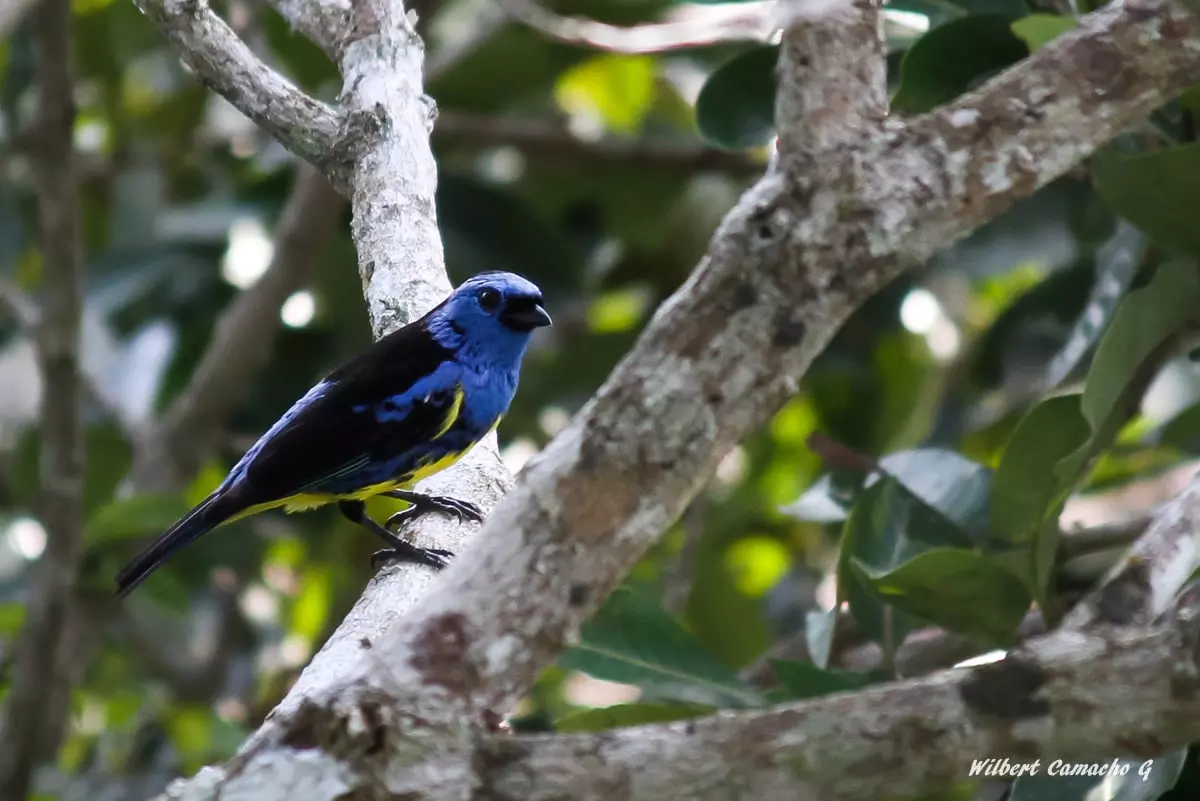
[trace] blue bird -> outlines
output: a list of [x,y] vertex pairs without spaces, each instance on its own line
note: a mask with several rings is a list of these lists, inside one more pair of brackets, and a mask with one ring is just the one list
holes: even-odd
[[[412,561],[440,568],[451,554],[443,550],[419,548],[391,531],[403,521],[432,510],[481,521],[481,511],[472,504],[452,498],[412,492],[414,484],[454,463],[497,426],[516,392],[521,361],[534,329],[552,324],[538,286],[509,272],[484,272],[465,281],[446,300],[418,320],[378,340],[368,350],[312,387],[241,458],[214,492],[184,516],[117,575],[117,595],[124,597],[150,575],[168,556],[218,526],[276,507],[291,513],[337,502],[344,516],[382,538],[389,546],[374,557]],[[407,501],[410,505],[381,525],[366,515],[365,500],[379,494]]]

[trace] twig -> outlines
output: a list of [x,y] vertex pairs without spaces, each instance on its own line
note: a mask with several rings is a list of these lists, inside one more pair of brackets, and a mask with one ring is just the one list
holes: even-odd
[[1063,529],[1060,536],[1059,556],[1063,562],[1091,553],[1131,545],[1147,528],[1160,513],[1156,510],[1134,515],[1126,519],[1080,528]]
[[[41,144],[35,163],[44,284],[43,307],[36,344],[43,378],[39,517],[46,531],[46,548],[33,577],[0,734],[0,800],[22,801],[28,796],[33,772],[42,754],[56,752],[68,706],[62,700],[69,690],[70,662],[62,650],[75,603],[76,582],[83,549],[82,505],[84,450],[82,423],[83,382],[80,375],[80,331],[83,297],[83,269],[72,138],[75,115],[70,47],[70,0],[42,0],[36,16],[37,74]],[[49,719],[52,711],[61,719]]]
[[741,40],[761,41],[766,39],[776,27],[768,12],[769,5],[758,3],[732,14],[723,14],[719,21],[711,19],[688,20],[623,27],[581,18],[561,16],[545,9],[533,0],[497,0],[497,4],[512,18],[558,41],[612,52],[628,54],[658,53],[667,51]]
[[344,163],[347,157],[340,146],[341,118],[331,107],[312,98],[265,65],[252,51],[206,3],[192,0],[134,0],[138,7],[179,49],[184,60],[204,84],[222,96],[291,151],[323,171],[340,189],[346,189]]
[[705,532],[705,512],[707,504],[702,494],[685,511],[681,518],[683,541],[679,551],[669,565],[664,568],[662,599],[663,608],[670,614],[679,615],[683,613],[692,590],[695,569],[696,553]]
[[285,300],[309,281],[325,245],[337,225],[344,200],[314,168],[306,165],[300,168],[276,229],[273,255],[269,267],[255,285],[238,295],[219,319],[211,341],[188,384],[164,414],[157,426],[138,439],[132,480],[143,492],[176,487],[198,468],[216,445],[217,431],[241,396],[242,390],[269,357],[280,324],[278,312]]
[[487,117],[449,111],[438,114],[433,135],[439,140],[481,146],[511,145],[526,150],[532,158],[586,163],[621,164],[636,167],[677,169],[686,171],[715,170],[746,174],[761,173],[765,165],[764,161],[743,154],[704,147],[683,145],[652,139],[606,139],[587,141],[574,136],[570,131],[553,121],[543,120]]

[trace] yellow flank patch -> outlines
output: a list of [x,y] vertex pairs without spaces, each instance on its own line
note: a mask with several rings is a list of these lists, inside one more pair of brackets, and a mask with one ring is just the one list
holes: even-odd
[[339,494],[319,493],[302,493],[252,506],[227,519],[224,523],[230,523],[268,510],[282,508],[287,514],[304,511],[344,500],[366,500],[377,495],[396,489],[409,489],[419,481],[452,465],[462,456],[464,452],[445,455],[440,459],[421,466],[413,472],[398,479],[371,485],[350,493]]
[[[378,483],[344,494],[305,492],[252,506],[228,518],[222,525],[254,515],[264,511],[281,508],[288,513],[300,512],[345,500],[364,500],[395,489],[410,489],[418,482],[449,467],[459,460],[466,450],[445,455],[439,459],[420,465],[413,471],[396,479]],[[454,398],[438,431],[431,439],[435,440],[447,432],[458,418],[464,398],[464,392],[460,384],[455,386]],[[499,423],[499,418],[489,431],[494,430]]]
[[451,428],[458,418],[463,402],[465,394],[461,384],[456,384],[453,391],[454,397],[450,407],[447,411],[445,419],[439,430],[435,433],[431,439],[435,440],[439,438]]

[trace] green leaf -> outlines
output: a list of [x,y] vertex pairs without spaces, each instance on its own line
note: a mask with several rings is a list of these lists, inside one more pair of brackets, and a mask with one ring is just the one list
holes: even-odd
[[642,703],[630,703],[570,712],[557,719],[554,725],[556,732],[567,732],[599,731],[644,724],[669,722],[697,717],[714,712],[715,708],[710,706],[690,704]]
[[898,648],[907,634],[920,623],[900,610],[885,608],[878,596],[863,584],[860,573],[852,564],[856,562],[884,575],[921,552],[934,547],[971,547],[972,541],[949,520],[924,503],[894,478],[887,475],[861,493],[844,526],[838,572],[839,588],[855,619],[869,638],[893,649]]
[[699,93],[696,103],[696,123],[702,136],[715,144],[728,149],[744,149],[763,145],[769,142],[774,133],[774,109],[777,81],[775,72],[778,55],[778,47],[760,46],[745,52],[717,68],[709,77]]
[[600,120],[608,130],[624,134],[636,133],[650,110],[655,96],[655,62],[651,57],[640,55],[607,54],[589,58],[561,74],[555,86],[555,98],[561,108],[568,113],[585,115]]
[[1031,544],[1062,492],[1054,475],[1054,467],[1059,461],[1073,453],[1088,440],[1090,429],[1080,410],[1080,396],[1076,394],[1049,398],[1031,409],[1017,426],[1004,452],[993,482],[991,496],[990,539],[996,546]]
[[1081,410],[1092,426],[1093,432],[1099,432],[1115,417],[1123,417],[1125,409],[1120,404],[1129,385],[1145,362],[1168,337],[1179,331],[1186,322],[1196,315],[1200,301],[1200,274],[1194,261],[1180,259],[1167,262],[1159,266],[1149,284],[1130,293],[1119,306],[1112,323],[1099,344],[1081,402]]
[[0,637],[11,637],[19,632],[24,622],[26,611],[24,603],[0,603]]
[[1026,43],[1030,51],[1035,51],[1052,40],[1075,27],[1077,23],[1073,17],[1053,14],[1034,13],[1013,22],[1011,26],[1013,32]]
[[1034,541],[1028,579],[1037,592],[1039,602],[1045,604],[1058,541],[1057,519],[1070,492],[1078,485],[1095,456],[1113,441],[1135,398],[1128,397],[1132,389],[1140,391],[1149,377],[1138,375],[1154,365],[1152,355],[1191,318],[1200,303],[1200,277],[1193,263],[1182,260],[1164,263],[1155,272],[1149,284],[1128,294],[1119,306],[1095,353],[1082,395],[1053,397],[1034,408],[1018,426],[998,468],[992,496],[991,536],[993,541],[1012,544]]
[[1143,155],[1123,156],[1109,149],[1097,153],[1090,162],[1095,190],[1114,211],[1138,227],[1157,242],[1193,254],[1200,254],[1200,226],[1195,225],[1195,198],[1200,196],[1200,143],[1189,143]]
[[92,545],[97,545],[140,537],[162,532],[188,511],[189,507],[179,494],[164,493],[160,494],[141,494],[115,500],[101,507],[88,519],[85,529],[85,541]]
[[309,643],[314,643],[326,624],[331,600],[331,578],[329,572],[323,568],[305,570],[301,584],[301,589],[292,607],[291,614],[291,632],[302,637]]
[[780,685],[780,691],[773,700],[802,700],[838,692],[853,691],[868,685],[871,680],[868,675],[852,671],[822,669],[811,664],[782,660],[770,660],[771,668]]
[[952,20],[928,32],[909,49],[901,62],[899,87],[892,99],[892,109],[903,114],[923,113],[954,99],[978,83],[1028,55],[1028,48],[1011,30],[1009,17],[998,14],[979,14]]
[[[922,448],[896,452],[880,459],[879,464],[883,472],[894,477],[921,501],[940,512],[960,527],[970,531],[981,528],[985,523],[991,476],[989,470],[953,451],[937,448]],[[782,512],[801,520],[825,523],[845,520],[855,496],[854,487],[848,481],[831,479],[832,474],[827,474],[806,491],[796,502],[781,508]],[[874,484],[877,476],[867,480],[867,486]]]
[[1068,339],[1049,364],[1043,385],[1047,390],[1056,387],[1074,371],[1100,337],[1115,313],[1121,299],[1135,276],[1144,249],[1144,237],[1138,229],[1121,220],[1114,235],[1096,254],[1096,277],[1086,305],[1077,320]]
[[736,674],[721,664],[689,633],[663,612],[657,603],[643,593],[626,588],[618,588],[594,618],[583,626],[580,643],[566,651],[559,659],[560,668],[578,670],[601,679],[635,685],[658,698],[722,707],[744,707],[761,705],[763,700],[756,690],[742,682]]
[[1200,85],[1195,85],[1183,91],[1178,97],[1177,101],[1182,107],[1191,111],[1195,111],[1200,110]]
[[1162,444],[1177,448],[1183,452],[1191,454],[1200,453],[1200,402],[1183,410],[1168,422],[1159,432],[1158,441]]
[[894,453],[881,460],[880,465],[921,501],[939,512],[964,531],[982,530],[986,525],[991,478],[991,470],[953,451],[936,448],[924,448]]
[[1012,645],[1016,639],[1016,629],[1029,607],[1031,597],[1024,584],[1008,571],[985,556],[964,549],[939,548],[926,551],[888,571],[876,570],[856,559],[853,566],[861,581],[883,601],[913,615],[969,637],[1000,645]]

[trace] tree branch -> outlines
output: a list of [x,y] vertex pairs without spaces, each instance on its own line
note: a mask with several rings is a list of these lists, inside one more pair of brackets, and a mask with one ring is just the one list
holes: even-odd
[[222,96],[291,151],[323,171],[340,190],[349,191],[345,179],[345,154],[341,145],[341,119],[334,109],[310,97],[276,72],[267,67],[210,7],[205,0],[134,0],[139,9],[178,47],[184,60],[204,84]]
[[528,151],[532,157],[584,163],[619,164],[637,167],[674,169],[686,171],[717,170],[746,174],[762,172],[763,161],[741,153],[700,146],[688,146],[652,139],[629,140],[623,139],[609,139],[586,141],[575,136],[567,129],[549,120],[502,118],[474,115],[456,112],[440,112],[435,123],[434,136],[439,140],[473,145],[479,147],[511,145]]
[[140,437],[135,451],[136,461],[132,476],[135,485],[144,492],[177,487],[195,472],[213,450],[218,430],[242,395],[241,390],[268,360],[280,325],[278,313],[285,300],[310,280],[319,258],[336,227],[345,201],[313,167],[301,166],[275,231],[273,255],[268,269],[254,285],[237,296],[218,321],[212,339],[187,386],[166,410],[158,424]]
[[967,670],[945,671],[929,678],[878,686],[855,694],[841,693],[765,711],[720,713],[692,721],[622,729],[593,734],[488,738],[481,749],[478,797],[489,801],[571,799],[806,798],[866,799],[920,796],[967,779],[974,761],[1005,757],[1027,763],[1040,757],[1043,775],[1053,759],[1102,762],[1116,756],[1146,759],[1199,738],[1200,668],[1194,647],[1200,640],[1199,609],[1193,600],[1167,623],[1146,631],[1108,628],[1090,633],[1066,632],[1033,640],[1004,661]]
[[718,21],[710,13],[699,19],[637,25],[628,27],[612,25],[582,18],[565,17],[547,10],[533,0],[497,0],[497,4],[509,17],[557,41],[618,53],[631,54],[655,53],[740,40],[764,41],[776,27],[769,12],[770,4],[756,3],[732,13],[722,12]]
[[915,207],[898,226],[881,230],[879,247],[894,247],[898,253],[918,261],[991,218],[1064,171],[1200,78],[1197,22],[1182,5],[1172,0],[1121,0],[1080,18],[1078,27],[960,99],[906,125],[894,120],[877,153],[890,168],[901,171],[897,178],[904,202]]
[[1162,613],[1183,584],[1200,566],[1200,474],[1176,498],[1164,505],[1134,545],[1103,579],[1099,587],[1074,608],[1064,619],[1064,626],[1079,628],[1105,622],[1128,624],[1147,623]]
[[70,50],[70,0],[43,0],[37,11],[36,25],[39,149],[35,162],[44,292],[36,342],[43,382],[39,517],[46,531],[46,547],[34,573],[0,732],[0,798],[21,801],[29,793],[33,771],[43,757],[56,751],[69,705],[65,703],[73,673],[69,654],[63,653],[73,612],[79,566],[83,551],[82,507],[84,451],[82,415],[83,382],[80,371],[80,330],[83,307],[83,262],[73,154],[74,88]]

